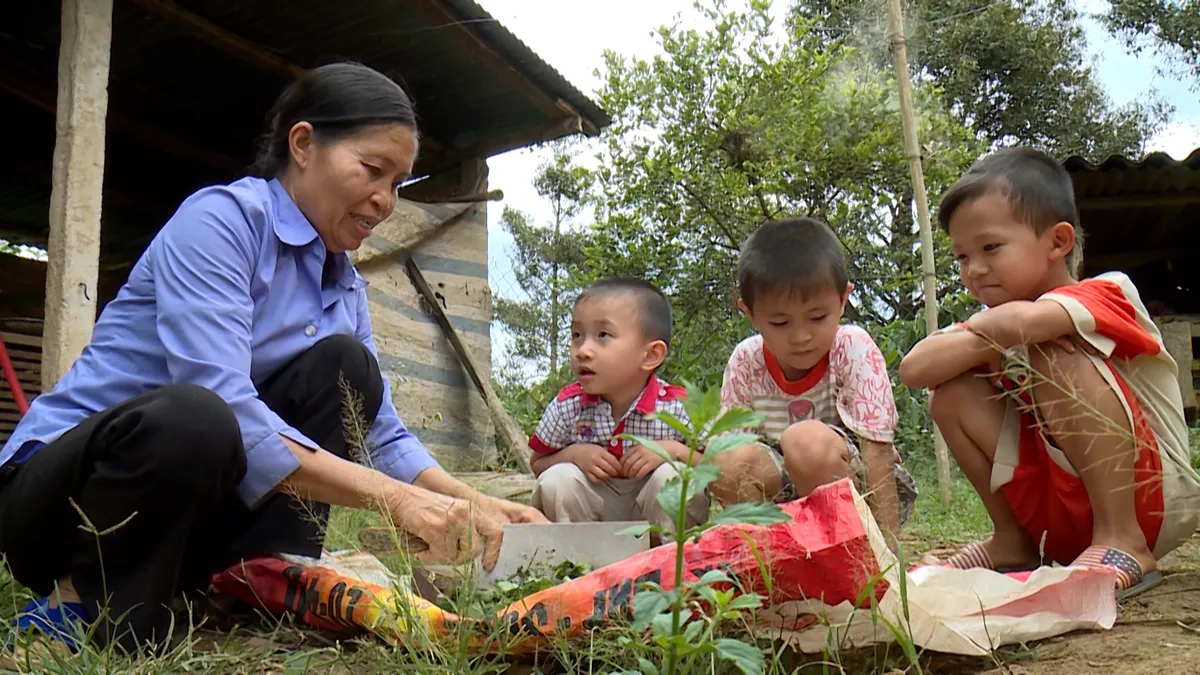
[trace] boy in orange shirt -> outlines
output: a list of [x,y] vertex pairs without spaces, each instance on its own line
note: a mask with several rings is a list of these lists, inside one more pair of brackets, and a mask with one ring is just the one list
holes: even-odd
[[904,359],[900,374],[906,385],[931,389],[931,409],[954,457],[979,494],[994,524],[994,534],[986,542],[970,544],[946,562],[959,568],[1026,569],[1047,561],[1113,569],[1118,598],[1130,597],[1161,581],[1156,562],[1195,531],[1200,507],[1200,477],[1192,470],[1176,366],[1130,279],[1119,271],[1076,282],[1080,251],[1078,215],[1069,174],[1049,156],[1031,149],[1005,149],[977,162],[944,196],[938,223],[949,234],[965,287],[987,309],[920,342]]

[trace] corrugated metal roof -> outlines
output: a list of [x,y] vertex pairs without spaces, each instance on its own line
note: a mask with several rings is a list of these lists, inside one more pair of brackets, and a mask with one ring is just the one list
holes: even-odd
[[1167,194],[1200,189],[1200,149],[1196,149],[1186,159],[1178,160],[1162,152],[1150,153],[1139,160],[1117,155],[1111,156],[1099,164],[1092,164],[1080,157],[1072,157],[1063,162],[1064,167],[1071,173],[1076,189],[1077,198],[1086,203],[1088,197],[1097,196]]
[[535,79],[569,103],[587,119],[591,120],[598,127],[607,126],[611,121],[610,116],[588,97],[584,95],[553,67],[542,59],[519,38],[472,0],[442,0],[443,4],[453,9],[479,33],[497,46],[510,61],[525,70]]
[[1165,170],[1182,169],[1196,171],[1200,171],[1200,147],[1193,151],[1184,160],[1177,160],[1164,152],[1151,152],[1138,161],[1122,155],[1112,155],[1099,164],[1093,164],[1079,156],[1074,156],[1067,159],[1062,163],[1068,172],[1123,171],[1133,169],[1146,169]]
[[[611,121],[601,109],[471,0],[260,0],[239,4],[223,0],[176,0],[173,4],[303,68],[346,58],[368,64],[402,81],[415,100],[426,144],[418,161],[417,173],[465,156],[494,154],[568,132],[560,123],[571,116],[557,101],[564,101],[594,130]],[[135,0],[114,3],[105,184],[105,246],[127,249],[154,232],[183,198],[198,187],[231,178],[252,159],[254,144],[268,108],[289,79],[286,74],[247,62],[144,8]],[[6,162],[0,162],[0,236],[33,244],[45,240],[54,134],[53,104],[56,97],[60,11],[58,2],[0,3],[0,125],[10,131]]]

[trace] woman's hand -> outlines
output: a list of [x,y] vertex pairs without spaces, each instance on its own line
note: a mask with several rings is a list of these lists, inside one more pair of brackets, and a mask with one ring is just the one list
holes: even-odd
[[488,496],[456,479],[439,467],[431,467],[420,474],[414,482],[413,487],[443,499],[469,503],[474,507],[470,514],[474,521],[476,530],[484,535],[483,561],[485,569],[492,569],[497,561],[504,523],[547,523],[548,521],[541,513],[530,507]]
[[492,514],[503,524],[518,524],[522,523],[537,524],[549,524],[548,519],[539,511],[529,506],[506,500],[488,496],[481,496],[477,502],[482,511]]
[[419,538],[427,544],[428,550],[417,554],[417,558],[425,562],[463,564],[482,554],[485,569],[491,570],[497,562],[503,533],[501,522],[479,505],[468,500],[448,496],[414,487],[397,492],[395,499],[389,500],[388,507],[396,527]]

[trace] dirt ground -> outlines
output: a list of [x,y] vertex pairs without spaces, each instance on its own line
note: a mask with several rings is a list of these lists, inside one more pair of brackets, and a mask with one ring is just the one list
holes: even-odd
[[1000,656],[1001,664],[941,657],[930,658],[926,671],[932,675],[1022,675],[1071,674],[1171,675],[1200,672],[1200,533],[1163,560],[1161,566],[1165,579],[1161,585],[1121,604],[1118,623],[1109,631],[1076,633],[1049,640],[1021,649],[1005,649]]

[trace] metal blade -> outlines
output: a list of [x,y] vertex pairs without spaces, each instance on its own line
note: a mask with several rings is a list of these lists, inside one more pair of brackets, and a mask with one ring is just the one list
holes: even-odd
[[621,531],[636,525],[646,525],[645,521],[622,522],[553,523],[549,524],[513,524],[504,526],[504,534],[496,567],[489,572],[483,569],[481,560],[476,562],[476,582],[482,588],[490,587],[497,581],[509,578],[523,569],[547,569],[566,561],[573,561],[595,569],[609,565],[649,549],[648,535],[634,536],[617,534]]

